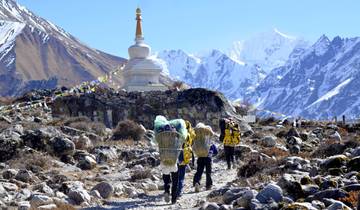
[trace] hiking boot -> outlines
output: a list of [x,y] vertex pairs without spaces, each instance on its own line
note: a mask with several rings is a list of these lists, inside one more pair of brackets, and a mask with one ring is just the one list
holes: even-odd
[[172,199],[171,202],[171,204],[176,204],[177,199]]
[[211,190],[212,186],[210,185],[211,186],[206,186],[206,190]]
[[170,197],[169,193],[165,193],[164,195],[164,199],[166,203],[170,202]]
[[201,184],[197,183],[195,185],[195,190],[196,194],[198,192],[200,192],[200,185]]
[[228,165],[227,170],[231,170],[231,166],[229,166]]

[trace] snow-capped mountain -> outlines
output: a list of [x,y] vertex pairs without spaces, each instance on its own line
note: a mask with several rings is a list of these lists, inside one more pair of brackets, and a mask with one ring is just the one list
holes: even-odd
[[157,56],[166,62],[169,73],[171,77],[181,80],[194,87],[203,87],[217,90],[222,92],[231,99],[243,99],[243,97],[253,91],[273,68],[278,67],[284,64],[288,58],[291,52],[295,49],[302,49],[307,47],[307,43],[300,39],[283,34],[276,30],[269,32],[263,33],[243,42],[235,42],[229,53],[224,53],[218,50],[212,50],[207,54],[200,56],[196,56],[188,54],[181,50],[167,50],[160,52]]
[[345,39],[337,37],[330,41],[324,34],[317,42],[307,49],[295,50],[290,56],[290,58],[285,65],[276,69],[271,72],[248,98],[255,103],[261,108],[294,116],[299,116],[316,119],[331,119],[335,116],[340,116],[345,115],[349,118],[354,118],[359,116],[360,112],[360,93],[359,89],[360,85],[360,38],[355,38]]
[[91,48],[83,44],[74,37],[52,23],[36,15],[22,6],[18,4],[13,0],[0,0],[0,96],[16,95],[33,88],[51,88],[62,85],[68,86],[80,83],[80,82],[93,79],[113,69],[125,61],[125,59],[113,56]]
[[273,30],[255,35],[249,39],[244,41],[238,41],[234,42],[228,53],[228,54],[232,59],[244,62],[250,65],[256,65],[262,68],[265,72],[269,73],[273,69],[284,65],[288,58],[291,52],[296,48],[308,48],[308,43],[302,39],[287,35],[281,32],[274,28]]
[[231,58],[226,54],[218,50],[211,50],[208,54],[201,57],[197,57],[193,55],[188,54],[181,50],[168,50],[160,53],[156,56],[165,61],[171,77],[181,80],[194,87],[203,87],[221,91],[228,97],[232,99],[242,98],[247,93],[251,92],[265,76],[265,72],[261,70],[261,68],[257,66],[250,66],[242,62],[240,62]]

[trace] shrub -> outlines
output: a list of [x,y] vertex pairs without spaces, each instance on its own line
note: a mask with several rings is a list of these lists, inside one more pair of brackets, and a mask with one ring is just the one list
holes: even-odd
[[145,132],[143,128],[140,125],[133,121],[129,120],[127,120],[119,122],[115,129],[113,130],[113,134],[112,139],[115,140],[121,140],[132,139],[135,141],[139,141],[144,136]]
[[50,167],[50,160],[53,159],[53,158],[48,155],[36,152],[32,152],[34,153],[30,153],[22,154],[20,157],[16,158],[12,158],[14,159],[10,160],[9,165],[14,168],[25,168],[29,170],[31,170],[35,167],[39,167],[43,169],[49,169]]
[[347,197],[342,198],[338,199],[348,205],[350,205],[354,208],[356,208],[358,204],[359,201],[358,200],[358,199],[360,195],[360,191],[351,191]]

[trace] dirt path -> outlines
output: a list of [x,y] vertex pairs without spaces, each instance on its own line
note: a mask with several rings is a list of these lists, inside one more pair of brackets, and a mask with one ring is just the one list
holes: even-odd
[[120,199],[108,202],[108,206],[104,208],[86,208],[89,209],[152,209],[156,210],[169,209],[198,209],[197,205],[200,201],[205,200],[207,195],[213,190],[218,189],[224,186],[229,182],[235,179],[236,173],[236,169],[226,170],[225,162],[220,161],[213,163],[213,172],[212,176],[214,184],[212,190],[206,191],[204,186],[205,180],[205,174],[203,174],[201,182],[202,186],[200,193],[195,193],[192,184],[192,180],[194,176],[195,170],[193,170],[186,174],[185,181],[184,191],[182,196],[180,197],[175,205],[170,204],[165,202],[163,198],[163,191],[153,191],[149,194],[141,198],[133,199]]

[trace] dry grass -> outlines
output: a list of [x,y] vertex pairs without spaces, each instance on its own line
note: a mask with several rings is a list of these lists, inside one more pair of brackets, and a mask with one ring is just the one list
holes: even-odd
[[116,140],[133,139],[134,141],[138,141],[141,140],[145,133],[145,132],[141,126],[135,122],[130,120],[127,120],[119,122],[115,129],[114,128],[113,133],[112,140]]
[[25,168],[29,170],[31,170],[32,167],[36,166],[41,168],[44,170],[49,169],[51,166],[51,159],[54,159],[54,157],[49,156],[49,155],[37,152],[32,153],[22,154],[20,157],[14,158],[8,162],[11,168]]
[[288,157],[290,154],[289,152],[282,149],[275,147],[271,147],[273,148],[266,148],[261,151],[261,153],[263,153],[271,157],[273,156],[277,158],[277,159],[280,158]]
[[359,201],[358,200],[358,199],[360,195],[360,191],[351,191],[348,196],[344,198],[342,198],[338,199],[348,205],[351,204],[353,208],[356,208],[358,204]]

